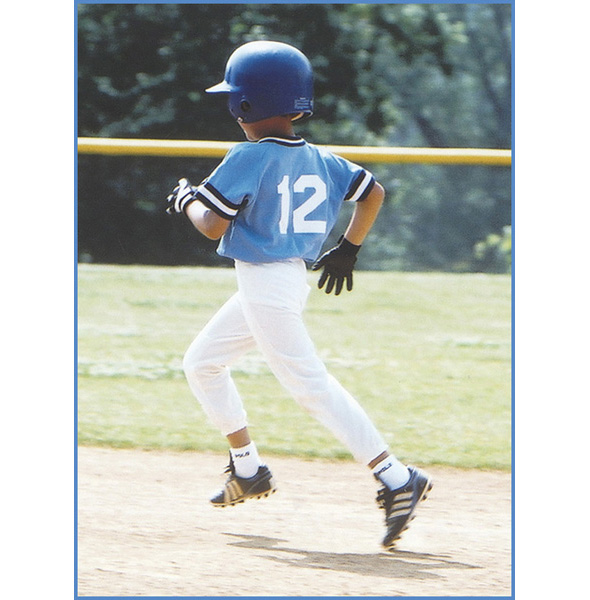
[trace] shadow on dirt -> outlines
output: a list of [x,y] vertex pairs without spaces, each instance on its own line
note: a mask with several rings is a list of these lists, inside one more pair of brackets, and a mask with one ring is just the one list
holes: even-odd
[[260,556],[275,562],[294,567],[331,570],[376,577],[391,578],[435,579],[441,577],[435,571],[442,569],[476,569],[481,567],[451,560],[446,556],[405,551],[398,551],[369,554],[338,553],[304,550],[288,547],[288,541],[269,537],[228,533],[223,534],[241,541],[228,542],[228,545],[269,552]]

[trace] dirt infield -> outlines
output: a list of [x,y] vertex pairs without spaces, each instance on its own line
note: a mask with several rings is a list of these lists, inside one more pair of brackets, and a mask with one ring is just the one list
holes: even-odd
[[380,551],[384,515],[374,502],[376,487],[368,471],[355,463],[273,458],[269,462],[280,490],[270,498],[223,509],[208,505],[208,497],[222,481],[226,457],[213,454],[179,453],[81,448],[78,457],[78,595],[83,596],[478,596],[506,596],[511,594],[511,519],[510,474],[429,467],[435,485],[427,501],[420,506],[417,517],[393,554]]

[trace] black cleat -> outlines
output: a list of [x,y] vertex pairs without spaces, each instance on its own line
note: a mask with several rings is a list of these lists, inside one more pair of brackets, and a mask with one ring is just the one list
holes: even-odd
[[390,490],[385,486],[378,491],[377,500],[379,507],[384,509],[386,513],[385,520],[387,532],[381,544],[388,550],[393,549],[397,541],[408,527],[414,517],[414,513],[418,503],[426,498],[433,485],[429,476],[415,467],[408,467],[410,474],[410,478],[407,484],[395,490]]
[[248,499],[253,498],[257,499],[268,496],[276,491],[276,486],[271,473],[267,466],[260,466],[256,475],[250,478],[242,478],[236,475],[233,460],[230,454],[230,463],[226,469],[225,472],[230,474],[223,488],[214,496],[209,501],[215,506],[222,507],[231,506],[243,502]]

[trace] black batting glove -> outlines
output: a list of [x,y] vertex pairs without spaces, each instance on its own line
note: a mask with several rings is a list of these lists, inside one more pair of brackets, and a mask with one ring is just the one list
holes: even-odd
[[188,179],[183,178],[179,180],[178,184],[166,198],[166,213],[171,214],[182,214],[190,203],[196,199],[197,187],[191,185]]
[[325,293],[330,294],[334,288],[335,295],[339,295],[343,288],[345,281],[347,291],[353,290],[353,271],[357,258],[357,254],[362,246],[351,243],[342,236],[338,241],[338,245],[325,253],[313,264],[312,270],[316,271],[322,268],[324,269],[318,281],[318,288],[321,290],[326,283]]

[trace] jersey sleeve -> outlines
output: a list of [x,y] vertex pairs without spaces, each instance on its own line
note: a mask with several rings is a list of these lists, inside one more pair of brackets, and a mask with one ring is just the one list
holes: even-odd
[[375,183],[375,177],[368,171],[359,167],[359,171],[354,178],[345,196],[344,200],[346,201],[359,202],[364,200],[374,187]]
[[207,180],[206,180],[198,186],[197,190],[196,199],[201,201],[207,207],[221,217],[232,221],[237,215],[241,205],[233,202],[228,199]]
[[243,144],[238,144],[229,151],[223,160],[218,166],[197,188],[196,198],[219,216],[228,220],[233,220],[241,210],[255,194],[257,186],[256,180],[248,175],[254,171],[251,160]]
[[337,185],[336,195],[342,200],[356,202],[363,201],[369,194],[373,188],[376,182],[372,173],[359,165],[345,158],[338,155],[320,150],[320,154],[330,169],[330,177]]

